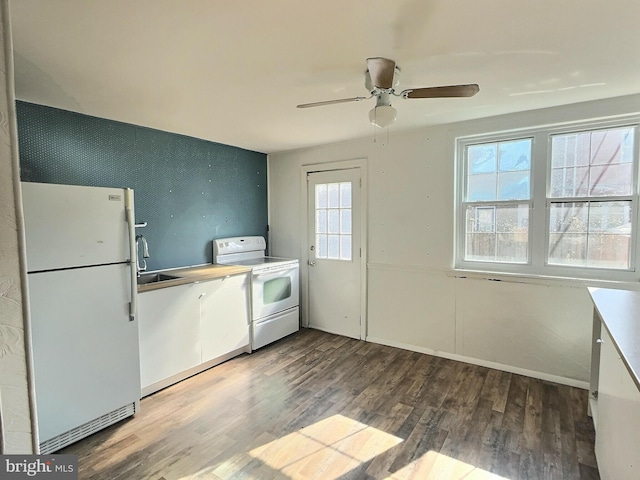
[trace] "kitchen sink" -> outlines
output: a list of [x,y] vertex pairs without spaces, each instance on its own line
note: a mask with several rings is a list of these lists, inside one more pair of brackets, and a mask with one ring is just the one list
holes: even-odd
[[164,281],[177,279],[181,277],[179,277],[161,273],[152,273],[148,274],[143,274],[138,277],[137,280],[138,285],[143,285],[153,283],[163,282]]

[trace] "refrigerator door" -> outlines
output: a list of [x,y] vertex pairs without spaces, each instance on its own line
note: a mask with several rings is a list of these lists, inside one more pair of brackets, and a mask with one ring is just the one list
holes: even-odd
[[28,279],[31,300],[32,332],[38,422],[41,442],[42,442],[140,399],[138,323],[129,321],[130,278],[128,265],[121,264],[96,267],[29,274]]
[[125,208],[125,190],[121,189],[32,183],[22,182],[22,191],[25,225],[28,272],[74,267],[115,263],[128,261],[130,257],[129,238]]

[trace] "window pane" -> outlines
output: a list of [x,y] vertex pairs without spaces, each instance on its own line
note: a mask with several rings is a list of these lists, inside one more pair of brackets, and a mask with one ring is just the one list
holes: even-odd
[[480,174],[478,175],[470,175],[468,178],[467,201],[483,201],[496,200],[496,174]]
[[632,164],[626,163],[621,164],[596,166],[591,166],[591,179],[590,196],[599,196],[626,195],[631,193],[632,185]]
[[501,142],[499,145],[500,158],[499,163],[499,169],[501,172],[510,171],[515,171],[530,170],[531,166],[531,139],[520,140],[507,142]]
[[320,184],[316,186],[316,198],[315,202],[316,204],[316,208],[327,208],[327,184]]
[[352,234],[351,227],[351,209],[344,209],[340,211],[340,234]]
[[466,232],[465,260],[496,262],[527,263],[528,259],[529,204],[520,204],[516,206],[495,206],[491,207],[479,206],[468,206],[466,218],[467,234]]
[[497,144],[492,143],[490,144],[485,144],[469,146],[467,150],[468,166],[468,172],[471,174],[486,173],[496,172],[497,160]]
[[589,165],[590,145],[590,133],[573,133],[564,135],[556,135],[552,137],[552,168],[571,167],[585,166]]
[[352,239],[351,235],[342,235],[340,238],[341,245],[340,246],[340,259],[343,260],[350,261],[352,257]]
[[608,165],[627,162],[628,163],[632,161],[632,155],[623,156],[624,146],[627,139],[633,140],[633,130],[629,128],[624,129],[619,129],[595,131],[591,133],[591,157],[590,161],[591,165]]
[[351,237],[352,229],[351,205],[352,201],[352,182],[347,182],[340,183],[320,184],[316,185],[316,222],[315,226],[316,242],[316,258],[340,260],[351,260],[352,241]]
[[328,235],[328,251],[327,258],[332,259],[340,259],[340,235]]
[[322,209],[318,209],[316,212],[316,233],[327,233],[327,210]]
[[327,240],[327,235],[316,235],[316,258],[327,258],[328,251]]
[[514,172],[500,173],[498,177],[498,200],[522,200],[529,199],[530,195],[529,174],[529,170],[521,172]]
[[475,207],[475,222],[474,226],[476,232],[491,233],[496,232],[495,217],[495,207]]
[[588,218],[588,211],[587,204],[583,202],[574,202],[570,203],[553,203],[549,210],[550,228],[548,264],[579,266],[586,266],[586,257]]
[[573,266],[586,266],[586,257],[587,233],[567,233],[561,234],[555,233],[550,235],[550,244],[551,244],[548,262],[549,264]]
[[351,182],[345,182],[340,184],[340,207],[344,207],[351,208]]
[[552,170],[550,179],[551,197],[591,196],[630,195],[633,189],[633,128],[621,128],[619,129],[604,130],[574,134],[552,136]]
[[621,201],[619,202],[580,202],[552,203],[550,209],[550,238],[548,263],[558,265],[568,265],[600,268],[625,269],[630,268],[631,208],[631,201]]
[[531,151],[532,139],[522,139],[511,141],[470,146],[467,150],[468,157],[467,200],[471,202],[501,200],[522,200],[530,198],[530,183]]
[[339,184],[335,183],[330,183],[332,184],[328,184],[328,208],[339,208]]
[[588,196],[589,172],[589,167],[576,167],[552,169],[551,176],[551,197],[565,197]]
[[340,221],[339,210],[335,209],[336,210],[328,210],[328,233],[340,233]]

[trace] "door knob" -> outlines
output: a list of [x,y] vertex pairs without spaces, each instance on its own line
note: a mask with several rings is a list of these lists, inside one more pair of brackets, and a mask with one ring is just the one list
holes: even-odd
[[316,264],[316,262],[314,261],[308,261],[308,265],[311,266],[315,266]]

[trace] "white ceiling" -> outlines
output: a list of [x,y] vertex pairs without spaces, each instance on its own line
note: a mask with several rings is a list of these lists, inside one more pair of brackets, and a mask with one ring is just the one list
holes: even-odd
[[402,70],[400,88],[478,83],[481,91],[474,98],[394,100],[399,119],[389,128],[394,131],[640,92],[640,0],[325,0],[321,1],[281,0],[11,0],[17,97],[21,100],[178,133],[266,153],[281,151],[372,135],[374,128],[367,122],[374,100],[297,110],[296,104],[339,98],[368,95],[364,87],[365,58],[377,55],[394,59]]

